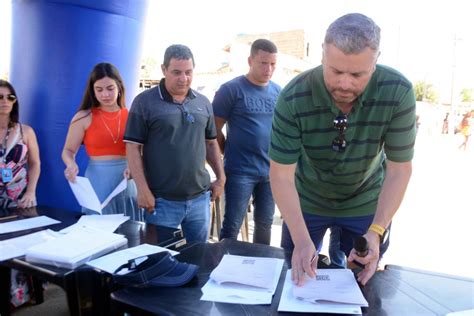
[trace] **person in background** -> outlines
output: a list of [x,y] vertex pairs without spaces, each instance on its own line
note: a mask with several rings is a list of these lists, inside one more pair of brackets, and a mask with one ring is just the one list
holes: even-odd
[[442,134],[448,134],[449,132],[449,112],[447,112],[445,118],[443,120],[442,130]]
[[35,132],[30,126],[20,123],[19,118],[19,101],[14,88],[8,81],[0,80],[0,174],[0,206],[4,209],[17,207],[22,208],[32,207],[37,205],[36,194],[36,189],[40,174],[40,161],[39,148]]
[[[376,271],[381,256],[388,247],[388,228],[402,200],[411,176],[416,134],[416,104],[412,84],[396,70],[376,63],[379,55],[380,29],[373,20],[362,14],[353,13],[340,17],[328,27],[323,45],[322,65],[298,75],[281,92],[275,110],[269,155],[271,159],[270,174],[273,195],[283,216],[282,247],[292,252],[292,278],[297,285],[303,285],[306,276],[315,277],[318,254],[316,250],[320,244],[327,229],[334,226],[342,228],[340,247],[348,257],[348,262],[356,261],[366,266],[356,277],[364,286]],[[353,239],[362,235],[368,240],[369,251],[365,257],[358,256],[352,247]]]
[[[125,105],[125,87],[119,72],[115,66],[109,63],[100,63],[95,65],[89,76],[84,94],[78,111],[74,116],[70,124],[62,154],[62,159],[66,166],[64,173],[67,180],[74,182],[79,170],[75,157],[82,143],[90,159],[84,174],[90,181],[100,201],[103,202],[106,198],[118,185],[125,178],[130,178],[126,157],[126,148],[123,137],[128,117],[128,111]],[[134,220],[143,220],[142,215],[136,204],[136,185],[130,180],[125,191],[114,197],[102,211],[102,214],[117,214],[122,213]],[[83,207],[83,212],[87,214],[96,213]]]
[[463,143],[459,146],[459,150],[460,149],[466,150],[469,140],[471,133],[471,129],[472,121],[471,123],[472,117],[472,112],[470,111],[465,114],[459,126],[459,129],[464,138]]
[[[275,104],[281,88],[271,80],[277,62],[277,48],[273,42],[265,39],[257,39],[251,46],[250,54],[248,58],[249,72],[223,84],[216,93],[212,103],[215,117],[217,132],[217,139],[221,150],[224,155],[224,166],[226,174],[225,195],[225,210],[223,223],[219,239],[228,238],[236,239],[244,218],[251,196],[253,200],[255,229],[253,239],[254,243],[270,244],[271,236],[271,230],[275,206],[270,187],[268,150],[270,142],[270,138],[272,119]],[[221,130],[226,123],[226,137]]]
[[[208,99],[191,88],[195,63],[191,50],[185,45],[172,45],[166,49],[163,63],[161,67],[164,77],[157,86],[141,93],[134,99],[124,138],[127,146],[127,157],[132,175],[137,184],[138,194],[138,205],[147,210],[145,217],[146,222],[166,227],[176,228],[181,225],[187,243],[206,242],[208,238],[210,219],[210,201],[214,200],[222,194],[225,182],[225,177],[216,136],[216,131],[212,107]],[[216,179],[212,184],[205,166],[206,159],[216,175]]]
[[[39,148],[35,132],[30,126],[20,123],[19,118],[19,101],[15,90],[11,83],[4,80],[0,80],[0,181],[0,209],[21,208],[31,210],[37,205],[36,194],[36,189],[40,174],[40,161]],[[13,306],[17,307],[29,301],[30,297],[29,289],[31,288],[29,276],[12,268],[11,273],[10,301]]]

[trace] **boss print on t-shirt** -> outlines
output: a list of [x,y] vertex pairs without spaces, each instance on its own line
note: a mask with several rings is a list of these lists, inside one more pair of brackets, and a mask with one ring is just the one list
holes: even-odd
[[256,113],[272,113],[275,106],[276,101],[275,99],[267,98],[256,98],[252,97],[248,96],[250,97],[246,97],[246,108],[247,112]]

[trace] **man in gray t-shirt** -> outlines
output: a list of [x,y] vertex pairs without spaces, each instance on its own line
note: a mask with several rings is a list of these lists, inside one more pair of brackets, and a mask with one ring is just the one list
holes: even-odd
[[[205,242],[208,236],[210,217],[210,200],[214,200],[222,194],[225,181],[225,177],[216,136],[217,136],[212,108],[208,99],[190,88],[193,76],[194,58],[189,48],[182,45],[172,45],[166,50],[162,69],[164,76],[159,85],[138,95],[133,102],[127,123],[124,140],[127,144],[127,157],[131,174],[137,185],[138,193],[137,198],[138,206],[146,209],[145,220],[156,225],[177,228],[180,224],[187,242]],[[205,167],[206,158],[218,178],[210,184],[210,177]]]

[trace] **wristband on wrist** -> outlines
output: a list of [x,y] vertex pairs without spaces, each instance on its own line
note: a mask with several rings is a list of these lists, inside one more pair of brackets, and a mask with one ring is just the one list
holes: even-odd
[[377,224],[371,224],[368,230],[372,231],[376,233],[381,237],[383,237],[385,232],[385,228]]

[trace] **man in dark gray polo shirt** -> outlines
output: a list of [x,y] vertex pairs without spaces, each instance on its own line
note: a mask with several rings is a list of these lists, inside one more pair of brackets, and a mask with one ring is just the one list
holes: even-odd
[[[210,200],[214,200],[222,194],[225,181],[225,177],[216,136],[216,131],[212,107],[208,99],[190,88],[193,76],[194,60],[191,50],[183,45],[172,45],[166,50],[162,67],[164,77],[158,86],[143,92],[134,99],[130,112],[124,137],[127,148],[127,157],[130,170],[138,188],[137,205],[146,209],[145,220],[154,224],[169,227],[181,226],[186,239],[189,243],[207,241],[210,218]],[[205,167],[206,158],[218,178],[210,184],[210,177]]]

